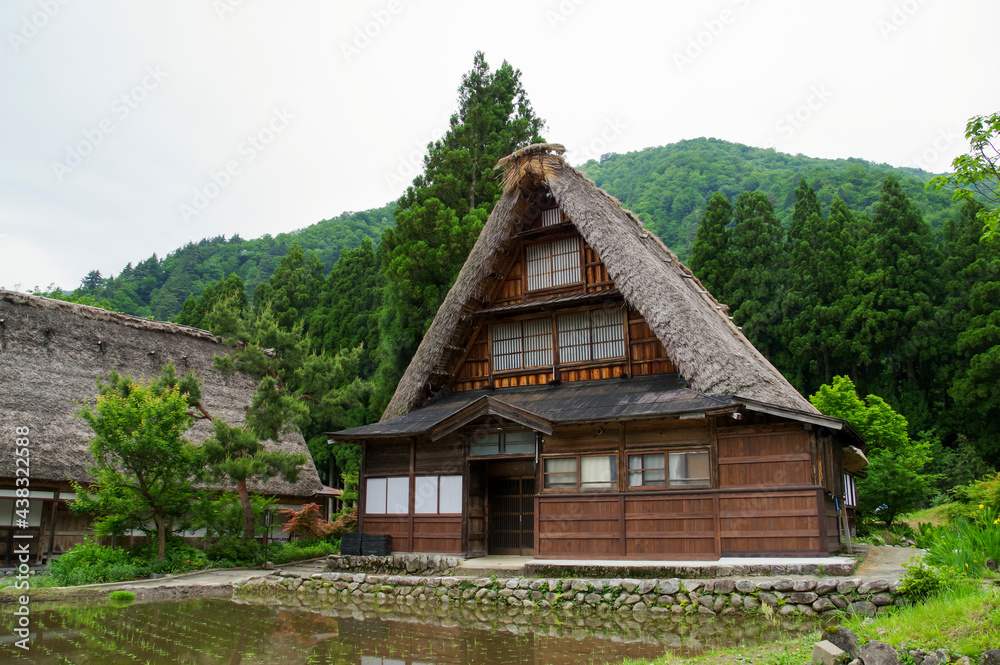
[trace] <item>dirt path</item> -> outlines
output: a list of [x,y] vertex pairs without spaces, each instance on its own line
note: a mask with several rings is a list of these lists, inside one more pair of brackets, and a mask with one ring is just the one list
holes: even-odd
[[882,546],[855,545],[855,549],[860,552],[864,550],[864,557],[862,563],[855,572],[854,576],[864,579],[875,579],[879,578],[892,579],[899,579],[905,572],[902,564],[923,554],[924,550],[913,548]]

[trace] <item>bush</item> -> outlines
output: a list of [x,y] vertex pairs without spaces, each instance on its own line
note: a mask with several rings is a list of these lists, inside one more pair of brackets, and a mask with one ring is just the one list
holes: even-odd
[[351,533],[356,532],[358,521],[358,511],[357,507],[353,507],[339,514],[331,524],[330,535],[339,540],[340,536],[346,533]]
[[132,562],[127,553],[121,549],[103,546],[87,538],[84,542],[75,546],[63,554],[49,565],[49,572],[59,586],[70,586],[125,581],[147,577],[150,571],[148,564]]
[[899,590],[908,599],[915,602],[921,601],[948,587],[949,580],[954,576],[953,571],[927,565],[919,560],[913,564],[907,563],[902,564],[906,571],[900,580]]
[[922,523],[918,525],[916,540],[918,546],[926,550],[925,560],[933,566],[949,568],[973,578],[982,578],[989,573],[986,563],[987,559],[1000,560],[1000,519],[995,512],[984,504],[977,507],[976,512],[972,517],[960,517],[951,525],[937,527]]
[[251,540],[232,535],[227,535],[222,537],[214,544],[205,550],[205,554],[209,560],[214,561],[217,567],[224,567],[220,564],[225,561],[227,567],[249,565],[256,565],[263,562],[261,546],[256,540]]
[[295,537],[313,540],[320,538],[330,533],[332,524],[321,517],[319,504],[313,503],[303,504],[301,510],[285,509],[277,511],[288,518],[281,530]]
[[275,564],[279,565],[301,560],[316,558],[329,555],[338,552],[338,547],[327,541],[295,541],[293,542],[278,542],[270,544],[267,554],[268,560]]
[[204,552],[191,546],[185,539],[178,536],[172,536],[167,542],[163,562],[157,561],[157,542],[150,538],[143,539],[128,549],[128,554],[132,562],[143,562],[149,566],[151,572],[162,574],[174,574],[207,568],[210,564]]

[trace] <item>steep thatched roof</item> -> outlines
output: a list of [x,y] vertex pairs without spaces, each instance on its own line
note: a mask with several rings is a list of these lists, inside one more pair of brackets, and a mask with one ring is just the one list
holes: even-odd
[[[14,477],[14,427],[29,426],[32,451],[30,471],[33,486],[44,481],[88,480],[86,468],[91,459],[87,441],[94,434],[80,417],[75,417],[81,403],[95,401],[97,378],[106,379],[111,370],[137,377],[153,378],[170,359],[181,375],[192,369],[203,383],[203,401],[207,411],[234,424],[242,423],[257,382],[244,374],[225,375],[214,368],[213,356],[227,354],[228,348],[207,331],[110,312],[102,309],[0,290],[0,420],[4,436],[0,437],[0,477]],[[276,479],[251,489],[272,494],[308,497],[323,487],[311,462],[305,467],[295,485]],[[309,453],[301,434],[294,433],[266,445],[291,452]],[[211,435],[211,423],[198,419],[187,435],[197,443]]]
[[383,420],[406,414],[442,388],[460,358],[455,349],[464,348],[472,332],[471,314],[486,307],[492,283],[491,273],[502,272],[516,244],[516,219],[528,204],[526,196],[546,188],[589,245],[597,252],[626,301],[642,314],[692,388],[701,393],[741,397],[809,413],[818,413],[747,339],[729,318],[726,310],[660,240],[642,226],[641,221],[555,153],[560,146],[544,145],[527,148],[500,161],[506,168],[504,182],[506,190],[491,215],[384,412]]

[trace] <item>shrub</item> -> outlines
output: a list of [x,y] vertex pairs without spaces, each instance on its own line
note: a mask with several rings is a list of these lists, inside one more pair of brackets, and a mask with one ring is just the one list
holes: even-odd
[[146,577],[149,573],[149,566],[141,562],[137,563],[130,560],[128,554],[122,549],[103,546],[87,538],[85,541],[73,547],[51,563],[49,569],[52,578],[61,586],[69,586],[124,581]]
[[117,590],[108,595],[109,603],[110,604],[115,607],[125,607],[130,605],[134,602],[135,594],[131,592],[122,590]]
[[283,543],[274,543],[269,546],[267,554],[268,560],[278,565],[306,559],[317,558],[338,552],[338,548],[326,541],[294,541]]
[[902,564],[906,571],[900,580],[899,589],[904,596],[914,602],[921,601],[947,587],[949,579],[953,576],[953,572],[940,568],[926,565],[923,561],[919,560],[913,564],[907,563]]
[[974,578],[981,578],[989,572],[986,566],[987,559],[1000,560],[1000,517],[984,504],[977,507],[977,512],[971,517],[960,517],[952,525],[935,527],[924,523],[918,524],[917,545],[927,550],[926,561],[933,566],[947,567]]
[[308,539],[318,539],[330,533],[332,525],[320,516],[320,506],[315,503],[303,504],[301,510],[285,509],[277,511],[288,518],[287,522],[282,526],[282,531],[294,537]]
[[242,565],[255,565],[262,562],[261,545],[255,540],[251,540],[233,535],[222,536],[215,544],[205,550],[205,554],[209,560],[216,562],[217,567],[221,567],[220,562],[224,561],[231,566]]
[[358,522],[358,511],[357,507],[353,507],[337,515],[339,516],[331,523],[330,535],[338,539],[345,533],[352,533],[356,531]]

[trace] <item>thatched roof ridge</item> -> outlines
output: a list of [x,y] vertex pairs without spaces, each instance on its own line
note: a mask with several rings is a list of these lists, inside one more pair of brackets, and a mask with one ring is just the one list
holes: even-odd
[[[693,389],[705,394],[732,395],[811,413],[818,412],[746,338],[728,317],[728,312],[656,236],[644,228],[636,216],[557,155],[529,151],[523,159],[507,159],[507,174],[516,173],[526,181],[543,182],[590,246],[598,253],[625,299],[642,314]],[[512,243],[513,214],[520,195],[518,186],[504,192],[429,329],[382,416],[382,421],[402,415],[421,405],[429,395],[444,386],[438,378],[453,370],[457,358],[445,348],[464,345],[469,335],[468,314],[483,308],[488,292],[487,278],[503,260],[502,255]]]
[[180,324],[153,320],[91,306],[0,289],[0,300],[22,306],[55,309],[64,311],[75,316],[100,321],[110,322],[142,330],[153,330],[186,335],[200,339],[206,339],[217,342],[223,341],[208,331]]
[[[208,412],[231,423],[242,423],[258,382],[243,374],[226,375],[214,368],[213,356],[226,354],[229,349],[208,332],[174,324],[144,320],[95,308],[0,290],[0,421],[8,433],[15,427],[29,427],[32,448],[31,467],[32,488],[40,489],[47,484],[89,481],[87,467],[91,460],[87,442],[94,434],[77,415],[81,403],[94,403],[97,377],[105,381],[112,370],[136,377],[154,378],[168,361],[173,361],[181,375],[193,369],[203,384],[203,403]],[[322,487],[314,466],[310,462],[294,484],[278,479],[250,488],[254,491],[296,497],[310,497]],[[13,435],[0,437],[0,478],[14,477]],[[303,437],[297,432],[282,436],[279,442],[265,442],[269,448],[309,454]],[[197,443],[212,435],[212,426],[207,420],[196,420],[186,437]]]

